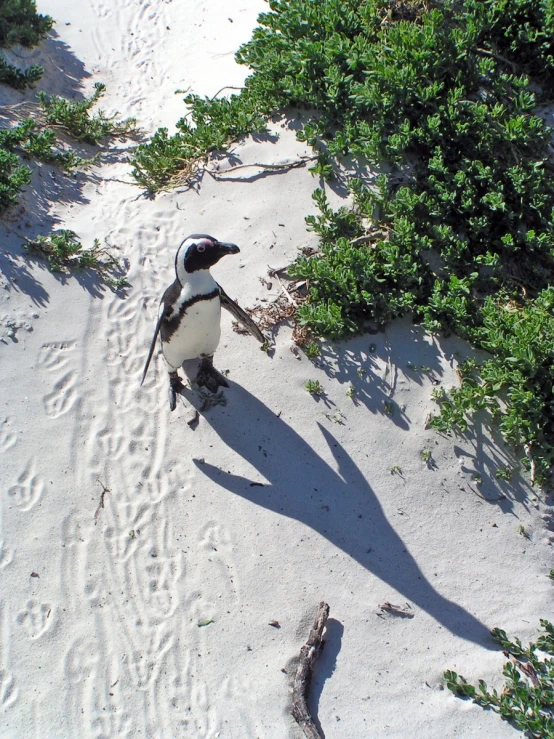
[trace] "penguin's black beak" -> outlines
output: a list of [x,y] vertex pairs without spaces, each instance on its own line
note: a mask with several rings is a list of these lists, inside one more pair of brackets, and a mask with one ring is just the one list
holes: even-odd
[[218,242],[217,245],[220,251],[222,256],[229,254],[236,254],[240,252],[240,250],[238,246],[232,243]]

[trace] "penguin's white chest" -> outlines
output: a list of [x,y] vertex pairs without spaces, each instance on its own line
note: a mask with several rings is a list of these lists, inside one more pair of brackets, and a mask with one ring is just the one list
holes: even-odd
[[221,312],[221,302],[218,296],[208,300],[199,300],[188,307],[181,319],[177,328],[168,341],[162,343],[162,352],[168,364],[176,370],[185,360],[194,359],[204,355],[212,355],[216,350],[220,340],[221,330],[220,326]]

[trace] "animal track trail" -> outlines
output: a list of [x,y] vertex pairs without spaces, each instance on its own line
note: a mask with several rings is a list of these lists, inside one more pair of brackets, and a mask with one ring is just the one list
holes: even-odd
[[174,636],[161,624],[154,630],[145,630],[138,649],[134,649],[130,654],[126,655],[125,659],[133,684],[138,688],[145,688],[154,684],[159,676],[166,654],[174,642]]
[[105,638],[106,633],[99,624],[99,630],[104,632],[99,641],[102,651],[100,663],[103,667],[95,672],[84,697],[84,706],[88,721],[89,732],[87,735],[96,739],[129,738],[137,736],[139,733],[135,724],[136,714],[131,715],[126,711],[121,711],[120,706],[125,705],[120,682],[119,655],[112,651],[110,657],[107,657],[106,650],[107,644]]
[[19,692],[12,674],[10,671],[4,668],[0,668],[0,712],[5,712],[17,701]]
[[125,451],[124,432],[116,416],[111,426],[106,426],[100,430],[95,432],[92,438],[93,443],[92,466],[95,467],[107,462],[111,465],[122,457]]
[[40,603],[34,600],[29,600],[26,605],[24,610],[20,611],[16,618],[16,623],[24,628],[30,638],[35,639],[39,638],[50,629],[53,623],[52,606],[48,603]]
[[86,636],[79,636],[73,640],[73,642],[67,650],[64,659],[64,674],[68,681],[73,684],[78,684],[88,679],[93,671],[95,671],[99,663],[99,652],[97,640],[92,637]]
[[127,713],[107,713],[96,704],[94,712],[95,716],[91,720],[91,734],[94,739],[130,739],[136,736],[136,728],[132,719]]
[[50,371],[56,371],[65,367],[70,360],[71,352],[74,348],[77,342],[75,341],[68,341],[64,342],[59,342],[43,344],[39,352],[37,362],[38,367]]
[[203,551],[209,562],[216,565],[217,573],[210,572],[210,583],[216,592],[220,594],[225,593],[227,602],[236,602],[239,597],[239,586],[234,563],[232,540],[229,530],[221,524],[214,521],[207,523],[199,533],[199,549]]
[[235,715],[235,725],[240,726],[241,736],[245,739],[255,739],[264,734],[261,726],[256,727],[257,722],[255,717],[259,713],[256,709],[255,703],[250,697],[255,695],[255,687],[250,682],[235,675],[224,677],[218,692],[217,705],[223,705],[227,704],[231,713]]
[[[179,604],[179,596],[176,586],[181,573],[179,560],[162,560],[156,555],[155,559],[145,563],[137,573],[137,578],[144,606],[152,622],[159,622],[170,617]],[[152,557],[152,552],[145,557]]]
[[34,473],[35,465],[34,460],[30,460],[25,469],[17,479],[17,483],[8,489],[8,496],[12,499],[14,504],[22,511],[26,512],[33,508],[41,497],[44,490],[44,482]]
[[0,569],[6,568],[13,560],[13,550],[8,547],[2,538],[0,541]]
[[17,431],[11,430],[10,426],[13,420],[13,417],[4,417],[0,422],[0,452],[4,452],[7,451],[15,445],[17,441]]
[[48,416],[53,419],[57,418],[67,413],[73,407],[78,396],[76,389],[78,382],[78,376],[76,371],[73,370],[68,372],[59,380],[54,384],[54,390],[43,398],[43,402],[44,408]]
[[144,504],[126,503],[118,506],[110,518],[111,522],[104,531],[104,542],[109,555],[112,561],[122,563],[126,562],[139,550],[148,546],[149,529],[151,525],[152,512],[149,506]]

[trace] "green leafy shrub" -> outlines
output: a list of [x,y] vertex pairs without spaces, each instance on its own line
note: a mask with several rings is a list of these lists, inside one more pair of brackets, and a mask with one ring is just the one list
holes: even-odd
[[[493,639],[501,645],[510,660],[504,665],[503,674],[508,681],[500,693],[494,689],[490,692],[485,681],[479,680],[478,687],[468,683],[465,678],[450,670],[444,672],[444,678],[449,689],[457,696],[471,699],[483,708],[495,710],[504,720],[512,723],[529,737],[535,739],[551,739],[554,735],[554,658],[554,627],[549,621],[541,619],[540,623],[544,633],[538,637],[537,641],[524,648],[519,639],[509,640],[505,631],[496,628],[491,632]],[[539,656],[538,651],[542,652],[545,656]]]
[[252,68],[242,93],[224,101],[188,96],[192,123],[181,121],[178,133],[170,138],[164,128],[137,153],[134,176],[152,192],[166,185],[209,152],[226,146],[230,139],[260,129],[264,117],[290,107],[305,107],[307,119],[298,135],[319,153],[313,173],[327,179],[346,155],[386,170],[374,183],[353,178],[349,183],[354,208],[332,211],[321,188],[313,196],[320,213],[307,219],[308,226],[322,238],[319,250],[312,256],[300,256],[288,272],[292,277],[309,281],[308,300],[298,308],[298,320],[318,335],[340,338],[362,330],[368,321],[379,326],[408,312],[431,332],[455,333],[492,354],[490,360],[462,368],[462,387],[440,397],[441,413],[432,423],[443,431],[464,430],[474,411],[488,409],[508,440],[526,448],[525,463],[532,468],[532,478],[544,483],[554,462],[554,419],[551,294],[554,270],[554,164],[551,146],[552,130],[535,110],[547,101],[554,84],[554,11],[551,0],[437,0],[431,3],[421,0],[271,0],[250,41],[239,50],[236,60]]
[[106,117],[102,111],[92,116],[90,112],[92,107],[105,91],[105,85],[96,82],[94,93],[89,97],[77,102],[54,96],[49,98],[42,92],[38,93],[39,104],[34,106],[30,103],[27,107],[32,116],[26,118],[10,128],[0,129],[0,213],[15,202],[23,187],[30,182],[31,174],[30,168],[22,164],[18,154],[27,160],[36,160],[53,164],[67,170],[86,165],[93,160],[85,160],[69,148],[62,146],[59,134],[62,129],[69,138],[91,144],[97,144],[109,137],[128,135],[134,131],[136,122],[133,118],[120,121]]
[[[47,35],[53,24],[53,20],[49,16],[38,14],[35,0],[2,0],[0,7],[0,47],[8,48],[18,43],[29,48],[35,46]],[[7,84],[18,89],[22,89],[35,83],[43,75],[43,68],[36,64],[26,70],[22,70],[0,57],[0,82]]]
[[28,241],[24,246],[28,251],[47,259],[51,271],[69,273],[75,270],[92,270],[98,273],[108,285],[115,289],[125,287],[128,283],[122,273],[123,272],[120,262],[108,248],[101,245],[100,240],[95,239],[92,248],[85,249],[74,232],[66,228],[46,235],[40,235],[33,240]]
[[70,101],[58,96],[49,97],[43,92],[39,92],[37,96],[39,100],[44,121],[49,126],[62,126],[74,139],[93,145],[97,144],[107,137],[124,135],[134,131],[136,124],[136,119],[127,119],[121,122],[116,122],[115,117],[107,118],[103,111],[98,111],[93,117],[89,114],[91,109],[104,93],[106,88],[103,83],[95,83],[94,92],[91,96],[81,101]]
[[132,162],[134,166],[133,175],[139,183],[152,192],[156,192],[166,186],[181,173],[188,175],[192,174],[194,165],[197,161],[205,158],[208,153],[224,149],[234,140],[253,131],[262,132],[266,127],[265,121],[258,107],[244,95],[233,95],[228,99],[209,99],[190,94],[184,101],[191,106],[191,122],[184,118],[177,123],[177,133],[169,137],[167,129],[161,128],[156,132],[151,141],[138,147]]

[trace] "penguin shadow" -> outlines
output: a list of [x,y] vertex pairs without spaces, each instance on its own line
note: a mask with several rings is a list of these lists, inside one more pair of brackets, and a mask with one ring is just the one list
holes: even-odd
[[[260,401],[239,385],[233,383],[227,392],[230,407],[216,407],[202,417],[226,444],[251,465],[267,482],[235,475],[203,460],[193,460],[199,471],[218,485],[254,504],[301,522],[325,538],[413,604],[425,611],[452,634],[490,649],[494,649],[489,630],[484,624],[458,604],[441,595],[426,578],[405,544],[389,522],[376,495],[353,460],[328,429],[317,423],[318,428],[335,460],[337,471],[324,461],[300,435]],[[435,533],[430,529],[429,538]]]

